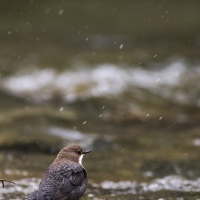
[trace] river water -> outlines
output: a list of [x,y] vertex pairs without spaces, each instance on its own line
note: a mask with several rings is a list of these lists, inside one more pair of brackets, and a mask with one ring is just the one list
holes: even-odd
[[5,183],[5,188],[0,187],[0,199],[25,199],[25,196],[37,189],[43,172],[55,158],[57,153],[62,147],[72,143],[80,144],[83,148],[91,149],[92,153],[84,157],[83,164],[88,172],[89,179],[87,191],[82,199],[93,200],[107,199],[116,200],[133,199],[174,200],[200,199],[200,161],[199,157],[200,139],[199,113],[200,103],[200,40],[199,29],[200,19],[199,14],[200,2],[193,0],[161,1],[163,0],[123,1],[114,0],[106,1],[92,0],[82,1],[54,1],[22,0],[17,3],[10,0],[1,0],[0,5],[0,116],[0,178],[11,180],[16,184]]

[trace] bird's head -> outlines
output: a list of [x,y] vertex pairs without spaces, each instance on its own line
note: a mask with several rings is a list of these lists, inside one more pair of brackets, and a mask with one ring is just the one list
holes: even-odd
[[75,144],[73,144],[65,147],[59,152],[55,161],[59,161],[64,159],[65,160],[70,160],[68,161],[76,162],[82,164],[82,160],[83,156],[84,155],[91,152],[90,150],[84,150],[79,146]]

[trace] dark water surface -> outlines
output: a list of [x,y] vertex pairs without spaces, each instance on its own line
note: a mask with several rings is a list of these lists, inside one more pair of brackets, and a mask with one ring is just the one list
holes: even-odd
[[54,160],[57,153],[62,147],[71,143],[76,143],[94,151],[89,155],[85,156],[83,163],[89,174],[89,185],[83,200],[112,199],[177,200],[200,199],[200,160],[199,156],[200,140],[200,116],[199,112],[200,104],[200,1],[190,0],[161,1],[163,0],[121,1],[116,0],[102,1],[97,0],[57,1],[21,0],[16,2],[9,0],[1,0],[0,5],[0,160],[0,178],[14,181],[15,185],[6,182],[6,188],[0,188],[0,199],[25,199],[26,195],[37,189],[41,176],[49,164]]

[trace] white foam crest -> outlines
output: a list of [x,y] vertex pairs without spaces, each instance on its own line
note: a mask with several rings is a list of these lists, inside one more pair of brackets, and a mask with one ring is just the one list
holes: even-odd
[[128,189],[135,188],[137,185],[137,183],[133,181],[122,181],[116,182],[105,180],[107,181],[105,181],[101,183],[101,187],[104,189],[114,189],[114,190],[118,189],[119,190],[124,189]]
[[177,176],[173,175],[175,176],[167,176],[163,178],[157,179],[152,182],[149,184],[142,184],[142,187],[144,191],[153,191],[168,190],[175,191],[192,192],[200,192],[200,178],[199,178],[195,180],[189,180],[182,178],[184,177]]
[[156,87],[162,85],[175,85],[179,83],[183,74],[186,72],[187,68],[184,63],[180,62],[175,62],[171,64],[168,67],[154,70],[147,70],[143,68],[137,68],[131,71],[130,73],[132,74],[133,82],[135,84],[136,84],[141,87],[148,88]]
[[52,127],[48,129],[48,132],[53,135],[57,136],[70,141],[71,142],[75,142],[81,144],[81,146],[89,146],[93,143],[97,136],[93,134],[87,134],[89,135],[83,134],[83,133],[76,130],[60,128],[61,127]]
[[167,176],[163,178],[153,180],[152,182],[148,183],[138,183],[134,181],[123,181],[115,182],[106,180],[99,184],[93,184],[94,187],[98,188],[98,187],[103,189],[110,190],[116,194],[124,194],[122,193],[131,194],[135,194],[139,191],[144,193],[145,192],[153,192],[165,190],[175,191],[190,192],[200,192],[200,178],[199,178],[195,180],[189,180],[185,179],[182,177],[174,175],[170,175],[172,176]]
[[5,79],[3,82],[5,86],[5,87],[14,92],[18,92],[35,91],[39,90],[43,87],[50,86],[52,81],[55,77],[55,74],[53,70],[49,69],[46,70],[36,71],[30,74],[26,74],[16,75],[12,77]]
[[[92,96],[101,96],[112,95],[116,96],[126,91],[134,91],[135,88],[145,88],[165,97],[171,97],[180,102],[189,101],[190,97],[185,92],[182,86],[191,84],[193,80],[200,78],[200,70],[196,67],[189,68],[183,61],[175,61],[166,67],[160,66],[160,68],[151,68],[133,67],[135,68],[127,67],[121,67],[116,65],[106,64],[99,65],[94,68],[87,68],[76,70],[69,70],[59,73],[52,69],[39,70],[32,73],[20,73],[6,78],[2,78],[1,82],[3,87],[19,96],[28,95],[34,99],[39,100],[46,100],[53,97],[54,93],[61,94],[66,101],[74,101],[80,98],[89,98]],[[173,89],[178,87],[181,88],[172,95]],[[193,93],[195,93],[195,89],[193,89]],[[200,86],[196,85],[197,89]]]

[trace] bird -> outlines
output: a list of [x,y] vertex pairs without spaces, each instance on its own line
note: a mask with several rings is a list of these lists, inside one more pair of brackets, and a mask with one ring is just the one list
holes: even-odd
[[52,164],[48,168],[44,173],[40,183],[38,189],[27,197],[26,200],[79,200],[85,192],[88,180],[86,171],[82,164],[82,160],[84,155],[91,152],[90,150],[84,150],[79,146],[75,144],[71,144],[63,148],[58,154],[56,158]]

